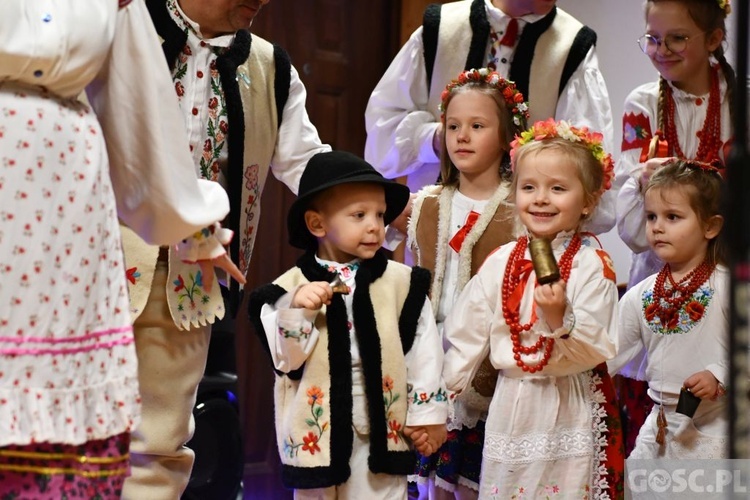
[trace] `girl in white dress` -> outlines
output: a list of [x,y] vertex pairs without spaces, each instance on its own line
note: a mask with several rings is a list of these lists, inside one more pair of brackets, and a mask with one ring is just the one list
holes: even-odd
[[[69,0],[53,2],[0,1],[0,276],[0,498],[119,498],[123,481],[129,470],[129,435],[140,419],[136,356],[129,310],[126,274],[122,255],[118,217],[150,243],[167,245],[187,238],[182,250],[196,249],[190,260],[228,259],[216,237],[189,237],[225,217],[230,207],[226,194],[218,183],[197,182],[177,102],[157,38],[143,0]],[[91,107],[77,99],[85,88]],[[230,261],[226,268],[238,273]]]
[[[514,174],[510,191],[525,232],[517,241],[502,246],[490,255],[463,291],[445,321],[445,336],[450,344],[445,357],[443,373],[448,390],[465,391],[486,354],[500,374],[488,413],[479,497],[502,499],[559,495],[563,497],[612,498],[617,487],[613,465],[607,463],[608,419],[600,377],[592,369],[615,355],[617,290],[611,258],[591,239],[578,231],[583,222],[593,211],[602,193],[611,186],[613,162],[601,147],[601,135],[551,120],[537,123],[514,142],[512,151]],[[559,261],[560,280],[538,286],[527,246],[530,239],[550,239],[554,258]]]
[[[462,289],[494,249],[512,240],[514,235],[513,206],[506,201],[510,190],[510,144],[514,136],[526,128],[528,109],[523,97],[512,82],[485,68],[464,71],[446,87],[441,104],[444,133],[441,163],[441,183],[421,190],[416,198],[408,229],[409,245],[415,254],[415,261],[432,272],[431,298],[439,331]],[[451,498],[469,499],[477,497],[480,473],[485,421],[497,375],[487,361],[486,368],[460,396],[453,401],[447,441],[435,455],[420,458],[414,479],[425,487],[432,499]]]
[[[676,160],[668,163],[651,177],[644,191],[647,236],[654,253],[665,263],[661,270],[630,289],[620,302],[618,356],[609,363],[613,373],[646,351],[638,378],[649,383],[648,394],[655,404],[638,436],[631,458],[648,458],[709,459],[726,457],[727,439],[726,397],[723,384],[728,374],[729,273],[723,264],[718,238],[723,222],[719,208],[722,182],[717,167],[701,163]],[[701,399],[693,418],[675,411],[682,390]],[[690,396],[682,394],[683,401]]]

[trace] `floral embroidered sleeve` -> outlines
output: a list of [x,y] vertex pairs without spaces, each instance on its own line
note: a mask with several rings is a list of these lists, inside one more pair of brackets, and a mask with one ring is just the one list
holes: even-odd
[[261,318],[275,368],[282,372],[287,373],[296,369],[303,365],[317,343],[319,332],[314,326],[315,317],[321,312],[298,308],[291,308],[290,304],[296,290],[292,291],[284,295],[273,305],[264,305],[261,310]]
[[224,247],[230,243],[233,236],[233,231],[221,227],[220,223],[216,222],[186,238],[176,245],[176,251],[179,258],[184,262],[193,263],[200,260],[210,260],[226,254],[226,250]]
[[448,400],[442,376],[443,354],[442,343],[435,323],[430,301],[426,300],[421,313],[417,328],[417,333],[412,347],[406,355],[408,399],[407,426],[442,424],[446,422],[448,411]]
[[622,186],[617,192],[617,205],[616,209],[618,234],[626,245],[634,252],[638,253],[649,249],[645,233],[645,215],[643,205],[643,200],[639,180],[643,165],[640,161],[643,148],[651,141],[653,130],[656,126],[650,107],[650,96],[646,90],[636,89],[627,98],[624,107],[622,151],[616,165],[616,178],[621,180]]

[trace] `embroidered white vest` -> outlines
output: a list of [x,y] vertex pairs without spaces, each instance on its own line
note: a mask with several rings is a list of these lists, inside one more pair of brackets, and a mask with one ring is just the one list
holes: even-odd
[[[314,323],[320,333],[318,341],[304,367],[302,376],[298,381],[286,376],[277,376],[274,387],[276,432],[278,449],[283,464],[295,467],[325,467],[331,465],[331,435],[338,430],[331,425],[330,389],[331,385],[328,342],[329,336],[326,325],[326,310],[324,306]],[[402,307],[409,291],[411,268],[398,263],[388,261],[388,266],[383,275],[370,285],[370,297],[375,314],[381,348],[381,367],[383,379],[383,403],[386,407],[386,424],[388,429],[387,450],[404,452],[410,449],[402,433],[406,420],[408,406],[407,377],[405,359],[401,342],[398,323]],[[308,283],[300,269],[295,267],[277,279],[274,283],[289,291],[301,284]],[[310,394],[318,395],[314,400]]]
[[[246,275],[252,253],[261,209],[261,196],[275,148],[278,129],[278,118],[275,102],[275,70],[273,45],[253,34],[250,53],[247,61],[237,68],[237,72],[245,122],[243,161],[242,210],[239,229],[233,238],[240,238],[238,267]],[[224,316],[225,308],[218,283],[208,294],[202,286],[202,280],[198,278],[199,266],[180,262],[171,248],[169,261],[170,269],[166,292],[172,317],[179,328],[184,329],[213,323]],[[149,296],[158,254],[158,247],[149,245],[125,226],[121,226],[126,265],[128,271],[131,312],[133,322],[141,314]],[[232,134],[232,123],[228,133]]]

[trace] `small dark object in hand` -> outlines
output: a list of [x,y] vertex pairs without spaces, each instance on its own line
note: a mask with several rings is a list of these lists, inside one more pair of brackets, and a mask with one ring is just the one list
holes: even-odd
[[682,386],[676,409],[676,412],[687,416],[691,418],[693,417],[702,399],[696,396],[686,388]]
[[335,279],[329,284],[331,286],[333,293],[340,293],[346,295],[350,293],[350,288],[345,284],[343,280],[339,274],[337,274]]
[[529,250],[532,262],[538,283],[542,285],[552,283],[560,279],[560,272],[554,255],[549,240],[542,238],[535,238],[529,242]]

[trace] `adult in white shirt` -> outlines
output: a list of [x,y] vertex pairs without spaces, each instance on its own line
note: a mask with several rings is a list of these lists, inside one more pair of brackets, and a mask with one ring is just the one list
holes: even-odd
[[[514,81],[530,104],[531,122],[553,117],[603,133],[605,151],[612,151],[613,139],[612,113],[605,82],[599,70],[595,48],[596,34],[558,7],[553,0],[463,0],[442,5],[431,5],[425,12],[425,23],[415,31],[397,55],[371,95],[365,114],[367,134],[365,158],[388,178],[408,176],[407,183],[412,191],[435,182],[439,174],[440,138],[442,131],[438,106],[444,87],[463,70],[490,66],[502,76]],[[586,227],[589,232],[602,233],[611,229],[615,222],[615,197],[617,188],[606,193]]]

